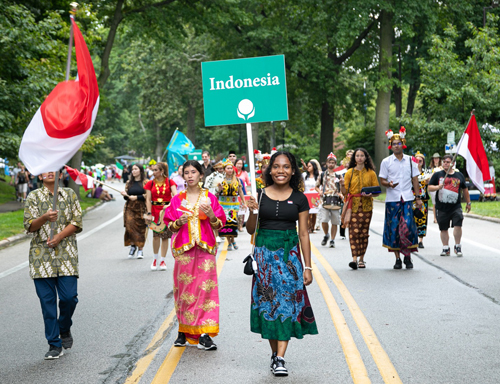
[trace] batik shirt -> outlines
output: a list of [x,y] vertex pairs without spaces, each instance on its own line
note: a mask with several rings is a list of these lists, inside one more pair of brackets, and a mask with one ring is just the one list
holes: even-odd
[[338,178],[336,177],[335,173],[331,173],[331,175],[328,171],[323,172],[322,176],[317,179],[316,186],[318,188],[324,188],[323,192],[326,196],[327,195],[337,196],[339,192],[336,183],[338,182]]
[[29,235],[33,235],[30,246],[29,257],[29,263],[30,275],[32,279],[45,278],[52,278],[60,276],[78,276],[78,255],[76,238],[76,234],[82,231],[82,211],[76,194],[71,188],[59,188],[57,205],[58,215],[55,226],[54,233],[56,234],[62,232],[70,223],[78,228],[76,233],[61,240],[61,242],[54,248],[48,248],[47,241],[50,236],[50,220],[43,224],[38,231],[33,232],[29,232],[29,228],[34,220],[40,217],[53,207],[53,194],[44,186],[32,192],[27,196],[24,212],[24,228]]

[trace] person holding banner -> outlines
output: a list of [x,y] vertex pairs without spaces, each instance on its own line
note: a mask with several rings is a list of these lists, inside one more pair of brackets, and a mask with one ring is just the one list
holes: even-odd
[[[44,172],[39,176],[44,185],[28,195],[24,210],[24,227],[27,233],[33,235],[30,245],[29,256],[29,271],[32,278],[40,301],[45,327],[45,336],[49,345],[49,350],[45,355],[46,360],[57,359],[63,355],[63,349],[70,349],[73,344],[73,338],[71,334],[72,317],[78,302],[77,295],[77,280],[79,276],[77,243],[76,234],[82,232],[82,211],[76,194],[71,188],[58,188],[56,210],[52,210],[54,196],[55,178],[56,172]],[[51,239],[51,222],[55,223],[54,235]]]
[[222,228],[226,220],[225,214],[216,197],[207,190],[200,187],[200,182],[203,176],[202,166],[196,160],[189,160],[184,163],[184,177],[187,183],[187,189],[172,198],[171,203],[165,210],[165,223],[173,234],[172,251],[175,260],[173,276],[174,280],[174,295],[176,312],[179,325],[178,336],[173,345],[177,347],[183,347],[187,343],[196,345],[201,350],[214,350],[218,348],[211,338],[219,333],[219,303],[217,269],[216,264],[217,245],[214,231]]
[[[268,339],[272,350],[271,369],[275,376],[288,376],[284,358],[291,337],[301,339],[307,334],[316,335],[318,331],[306,288],[313,280],[311,264],[311,249],[308,228],[309,204],[305,194],[299,191],[302,184],[302,178],[294,157],[290,152],[277,152],[272,156],[264,177],[267,186],[258,193],[259,204],[252,195],[249,200],[250,216],[247,223],[247,230],[250,235],[256,233],[254,256],[258,266],[252,284],[251,312],[250,319],[252,332],[261,334],[262,338]],[[257,220],[256,209],[259,213],[259,223]],[[297,220],[299,230],[297,234]]]
[[[152,166],[152,171],[155,178],[147,182],[144,188],[146,191],[146,205],[147,209],[146,220],[146,224],[150,225],[152,221],[157,224],[161,222],[163,209],[170,204],[172,197],[177,194],[176,186],[174,182],[168,178],[168,167],[166,163],[158,162]],[[153,231],[153,262],[151,266],[151,271],[159,270],[163,271],[167,270],[166,259],[166,255],[168,251],[168,240],[173,234],[167,229],[162,232]],[[161,260],[159,259],[160,243],[161,245]]]
[[126,201],[124,208],[124,225],[125,229],[124,242],[125,247],[130,245],[129,258],[133,258],[137,249],[137,259],[144,259],[143,250],[146,238],[146,232],[148,229],[144,217],[147,211],[146,204],[146,191],[144,187],[147,181],[143,167],[136,164],[131,167],[131,177],[127,182],[125,186],[125,190],[121,193]]
[[[233,249],[237,250],[238,246],[234,240],[238,235],[238,222],[237,220],[239,208],[246,208],[245,199],[242,188],[242,183],[236,176],[232,161],[226,160],[223,164],[225,175],[225,179],[218,185],[219,193],[219,201],[226,214],[226,224],[219,232],[219,237],[226,237],[228,241],[228,245],[227,250],[229,251]],[[238,200],[238,196],[241,200],[241,204]]]
[[352,269],[365,268],[366,266],[364,259],[368,244],[369,230],[373,212],[373,199],[372,194],[368,194],[362,193],[362,187],[375,187],[379,186],[378,180],[375,171],[375,167],[369,154],[364,148],[357,148],[351,157],[348,166],[348,170],[340,181],[341,190],[346,198],[342,215],[342,222],[344,227],[349,228],[349,237],[352,259],[349,265]]

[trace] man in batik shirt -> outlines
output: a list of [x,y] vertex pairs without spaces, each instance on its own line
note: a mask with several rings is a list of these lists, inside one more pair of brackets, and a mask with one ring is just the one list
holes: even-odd
[[[73,340],[70,330],[72,323],[72,317],[78,301],[77,296],[78,258],[76,234],[82,231],[82,213],[78,199],[74,191],[68,188],[58,188],[57,210],[52,210],[54,197],[55,171],[41,174],[43,187],[29,193],[24,210],[24,227],[27,233],[33,235],[30,246],[29,257],[29,269],[40,301],[45,327],[45,333],[49,346],[49,350],[45,355],[45,359],[56,359],[63,355],[63,349],[72,348]],[[53,238],[50,238],[51,222],[55,222]],[[59,318],[57,301],[59,295]]]

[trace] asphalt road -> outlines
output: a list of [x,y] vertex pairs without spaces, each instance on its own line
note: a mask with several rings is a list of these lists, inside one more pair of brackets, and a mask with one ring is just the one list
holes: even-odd
[[173,311],[172,286],[173,258],[168,257],[168,272],[150,271],[152,248],[149,238],[144,260],[127,259],[128,250],[123,247],[122,199],[102,205],[84,217],[84,230],[78,241],[80,259],[79,302],[73,320],[74,347],[57,361],[42,360],[47,348],[39,303],[26,266],[29,243],[24,242],[0,251],[0,383],[135,383],[269,383],[281,380],[291,383],[468,383],[498,383],[500,375],[499,352],[500,287],[497,271],[500,267],[499,224],[468,218],[464,221],[463,258],[439,256],[441,246],[437,225],[430,223],[423,250],[413,257],[415,268],[411,270],[393,270],[394,256],[382,248],[383,204],[375,204],[366,269],[354,271],[349,268],[350,255],[348,241],[337,238],[335,250],[321,246],[322,233],[312,234],[314,270],[314,281],[308,290],[320,334],[291,341],[286,356],[290,377],[283,379],[274,378],[269,370],[270,350],[267,341],[249,331],[250,278],[242,273],[242,260],[250,252],[249,237],[246,233],[238,237],[239,251],[219,251],[220,335],[213,340],[218,344],[218,351],[205,352],[192,347],[171,348],[178,332]]

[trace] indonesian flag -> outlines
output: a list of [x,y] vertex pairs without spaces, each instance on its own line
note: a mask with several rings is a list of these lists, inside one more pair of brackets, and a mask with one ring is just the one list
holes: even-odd
[[70,177],[74,180],[76,184],[81,185],[82,185],[85,191],[94,187],[93,179],[89,176],[88,176],[81,172],[66,165],[66,169]]
[[121,179],[122,177],[123,169],[124,169],[122,164],[117,161],[116,161],[115,165],[115,169],[116,173],[115,174],[116,178]]
[[489,169],[488,161],[474,114],[472,115],[468,125],[457,147],[458,148],[457,153],[466,159],[466,168],[470,179],[477,188],[484,194],[484,181],[491,179]]
[[337,174],[341,175],[346,173],[347,172],[347,168],[344,166],[342,165],[338,167],[333,170],[334,173]]
[[99,103],[99,94],[96,76],[89,52],[79,28],[71,17],[73,29],[78,73],[77,80],[66,81],[58,84],[47,97],[38,110],[24,133],[19,152],[19,157],[33,175],[38,175],[44,172],[59,170],[80,148],[90,133],[97,114]]

